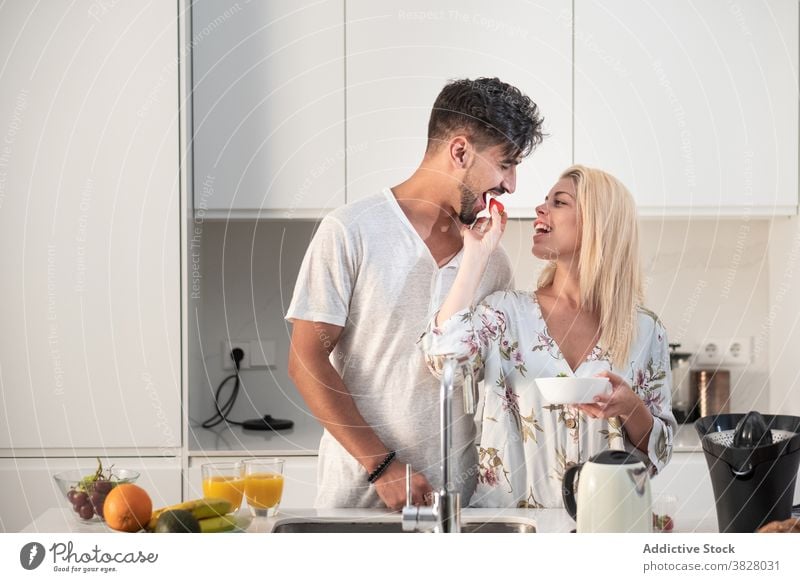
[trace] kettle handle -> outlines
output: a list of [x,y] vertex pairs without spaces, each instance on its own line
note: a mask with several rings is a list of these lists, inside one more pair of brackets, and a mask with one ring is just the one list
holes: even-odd
[[583,463],[569,467],[565,472],[562,483],[562,496],[566,510],[573,519],[577,519],[577,505],[574,487],[575,478],[582,467]]

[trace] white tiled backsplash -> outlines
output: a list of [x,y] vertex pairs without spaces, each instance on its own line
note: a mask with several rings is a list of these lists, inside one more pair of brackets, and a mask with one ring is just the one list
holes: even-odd
[[[242,372],[244,388],[230,417],[239,420],[267,413],[277,417],[297,418],[308,411],[286,374],[290,328],[282,318],[292,295],[295,277],[315,225],[309,222],[207,222],[202,223],[199,252],[189,265],[200,269],[199,290],[189,302],[190,337],[200,338],[203,359],[196,343],[190,346],[190,417],[202,421],[213,412],[212,392],[228,371],[221,368],[221,342],[224,338],[276,340],[277,368]],[[641,222],[642,259],[647,285],[647,306],[661,316],[671,341],[683,344],[682,350],[695,351],[707,338],[753,337],[756,347],[752,364],[745,369],[731,370],[731,411],[768,410],[768,336],[762,326],[768,315],[768,220],[668,220],[646,219]],[[503,242],[514,264],[517,288],[532,289],[543,264],[530,255],[532,229],[530,221],[510,220]]]

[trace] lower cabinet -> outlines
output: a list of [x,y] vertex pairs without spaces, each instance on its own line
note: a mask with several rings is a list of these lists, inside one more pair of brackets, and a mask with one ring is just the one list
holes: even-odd
[[[677,497],[677,516],[692,522],[711,522],[716,524],[716,502],[712,487],[709,470],[703,452],[674,452],[671,461],[663,471],[651,480],[651,488],[654,500],[664,494],[669,494]],[[800,503],[800,473],[795,485],[794,504]]]
[[[96,457],[79,457],[75,458],[0,458],[0,479],[4,485],[3,494],[0,498],[0,533],[18,532],[48,509],[55,507],[67,508],[68,504],[53,478],[54,474],[62,471],[87,468],[89,474],[97,465]],[[181,494],[181,465],[180,458],[101,457],[104,467],[112,466],[139,471],[141,475],[136,482],[149,493],[155,507],[177,502]]]
[[664,470],[652,479],[651,484],[653,499],[657,499],[660,495],[667,494],[674,495],[677,499],[677,512],[678,516],[695,520],[709,518],[715,521],[716,517],[715,502],[709,472],[703,452],[674,452],[671,460]]
[[[316,477],[317,469],[317,456],[281,456],[285,459],[284,468],[284,487],[280,506],[281,510],[296,508],[313,508],[317,487]],[[201,465],[205,463],[232,461],[239,458],[230,456],[194,456],[189,458],[189,466],[187,476],[184,485],[184,500],[199,498],[203,496],[202,488]]]

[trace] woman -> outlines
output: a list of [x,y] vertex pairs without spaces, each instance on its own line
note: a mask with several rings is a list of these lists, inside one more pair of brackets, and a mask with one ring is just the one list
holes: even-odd
[[[479,485],[470,505],[481,507],[562,507],[561,484],[565,469],[609,448],[629,450],[655,473],[665,467],[671,456],[675,420],[671,412],[667,339],[663,325],[653,313],[640,306],[642,296],[635,203],[627,190],[617,179],[599,170],[576,166],[568,168],[538,208],[534,224],[533,255],[548,262],[535,292],[496,292],[473,308],[472,301],[489,257],[502,236],[505,222],[494,208],[489,230],[464,229],[464,256],[451,291],[421,341],[431,370],[438,374],[444,359],[436,354],[468,354],[477,373],[483,372],[485,390],[479,456]],[[550,405],[543,400],[533,380],[561,375],[608,377],[613,390],[587,405]]]

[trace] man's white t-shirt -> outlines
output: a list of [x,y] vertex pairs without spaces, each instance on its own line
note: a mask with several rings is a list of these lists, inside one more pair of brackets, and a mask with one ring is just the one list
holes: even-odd
[[[434,489],[441,487],[439,397],[439,381],[429,373],[417,342],[452,285],[463,252],[459,252],[448,264],[440,268],[403,212],[389,187],[382,192],[336,209],[323,219],[305,255],[286,318],[328,323],[344,328],[330,359],[351,394],[361,415],[390,450],[396,450],[398,459],[427,477]],[[373,486],[367,483],[367,472],[328,432],[324,430],[319,449],[317,507],[384,507]],[[476,429],[473,416],[464,415],[461,395],[458,390],[454,406],[452,475],[462,494],[462,503],[466,505],[475,488],[477,477]],[[493,255],[475,298],[476,302],[496,290],[513,288],[510,260],[500,246]]]

